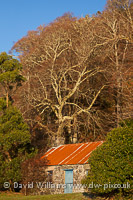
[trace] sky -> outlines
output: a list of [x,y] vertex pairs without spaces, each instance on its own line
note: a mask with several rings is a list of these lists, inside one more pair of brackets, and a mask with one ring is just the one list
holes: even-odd
[[46,25],[48,24],[58,17],[62,16],[64,13],[69,12],[73,13],[74,16],[79,17],[83,17],[88,14],[90,15],[94,14],[98,11],[102,11],[104,9],[106,2],[106,0],[0,0],[0,8],[1,6],[0,13],[0,53],[4,51],[8,53],[9,53],[9,51],[12,47],[15,42],[16,42],[24,36],[26,36],[27,32],[32,30],[36,30],[37,27],[41,25]]

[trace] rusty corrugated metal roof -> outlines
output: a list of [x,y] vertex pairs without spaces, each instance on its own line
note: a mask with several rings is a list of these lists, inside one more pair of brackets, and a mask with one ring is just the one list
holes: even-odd
[[92,151],[94,150],[104,142],[102,141],[97,141],[99,142],[95,142],[81,143],[73,144],[61,145],[57,147],[54,147],[47,151],[43,157],[40,159],[46,158],[48,162],[47,166],[48,165],[65,165],[80,164],[84,164],[88,163],[88,159]]

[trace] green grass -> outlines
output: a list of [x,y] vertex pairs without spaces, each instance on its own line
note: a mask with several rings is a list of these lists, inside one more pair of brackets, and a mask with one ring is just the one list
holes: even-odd
[[[9,193],[0,193],[0,200],[93,200],[91,199],[96,200],[109,200],[110,198],[106,196],[107,197],[103,197],[97,196],[96,198],[96,196],[92,198],[88,198],[91,196],[87,194],[82,195],[84,194],[80,193],[66,194],[48,195],[36,196],[25,196],[19,193],[13,193],[7,192]],[[115,196],[112,198],[110,199],[115,200],[132,200],[133,198],[132,198],[133,196],[131,195],[126,197],[120,198],[118,197],[120,196]]]
[[0,193],[0,200],[87,200],[89,199],[82,194],[83,193],[69,194],[64,194],[50,195],[34,196],[24,196],[21,194],[5,193]]

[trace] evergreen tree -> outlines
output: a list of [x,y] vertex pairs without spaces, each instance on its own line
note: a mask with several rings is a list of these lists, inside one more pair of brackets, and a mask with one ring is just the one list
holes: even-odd
[[21,84],[25,79],[20,73],[21,73],[22,69],[22,67],[20,63],[17,59],[15,59],[11,56],[7,54],[5,53],[7,52],[2,52],[0,55],[0,85],[2,88],[4,94],[3,94],[6,98],[6,103],[8,108],[9,99],[12,100],[12,97],[11,97],[13,93]]
[[2,93],[3,98],[0,98],[0,189],[4,189],[4,182],[9,182],[12,188],[13,182],[22,180],[21,179],[21,163],[28,157],[32,156],[32,152],[34,152],[34,148],[32,148],[31,143],[31,138],[28,125],[25,123],[21,113],[17,108],[13,106],[13,100],[12,96],[14,91],[18,88],[25,79],[20,73],[21,73],[22,67],[18,60],[13,58],[13,57],[8,55],[4,52],[0,54],[0,85],[2,89]]
[[11,184],[16,181],[20,181],[21,179],[21,175],[20,164],[24,161],[27,156],[29,156],[32,151],[32,148],[30,144],[30,137],[29,128],[27,124],[25,123],[19,110],[10,104],[9,105],[7,109],[6,104],[6,102],[2,99],[1,98],[0,105],[0,109],[1,113],[0,120],[0,189],[4,188],[3,187],[4,182],[8,182]]

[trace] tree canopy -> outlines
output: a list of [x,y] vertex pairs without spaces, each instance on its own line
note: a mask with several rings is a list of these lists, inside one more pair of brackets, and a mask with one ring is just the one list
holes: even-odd
[[3,92],[6,98],[7,106],[8,108],[8,102],[10,98],[10,101],[12,97],[10,96],[13,94],[14,90],[16,90],[19,85],[20,87],[21,83],[26,79],[21,75],[22,67],[22,66],[18,60],[13,58],[13,57],[9,55],[5,52],[2,52],[0,55],[0,84],[4,92]]
[[65,138],[65,143],[70,143],[76,141],[97,140],[105,138],[106,133],[114,127],[119,126],[119,122],[123,119],[131,116],[131,99],[132,93],[131,80],[132,46],[132,34],[133,30],[132,21],[132,4],[127,1],[108,0],[104,11],[101,13],[99,12],[91,17],[88,15],[79,19],[73,16],[69,13],[63,16],[58,18],[46,26],[40,26],[34,31],[29,31],[27,35],[14,44],[12,49],[19,53],[19,58],[23,66],[23,74],[27,77],[27,81],[21,92],[22,97],[21,102],[22,110],[27,110],[24,115],[32,128],[37,125],[47,134],[60,144],[59,138]]

